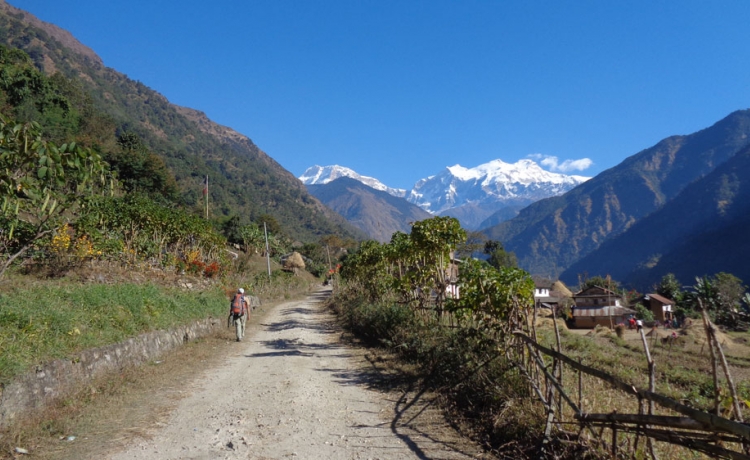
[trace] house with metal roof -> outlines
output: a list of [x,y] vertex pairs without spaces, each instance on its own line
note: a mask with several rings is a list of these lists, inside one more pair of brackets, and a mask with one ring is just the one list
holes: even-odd
[[626,324],[631,315],[635,315],[636,311],[622,305],[620,296],[615,292],[605,288],[596,286],[588,288],[572,296],[575,304],[571,311],[572,315],[572,327],[579,328],[593,328],[599,325],[611,328],[618,324]]

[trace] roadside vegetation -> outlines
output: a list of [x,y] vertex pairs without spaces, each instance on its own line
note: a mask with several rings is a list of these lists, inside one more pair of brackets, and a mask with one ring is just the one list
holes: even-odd
[[[359,251],[344,259],[341,270],[341,285],[333,301],[333,307],[339,314],[344,325],[367,344],[385,347],[417,367],[426,387],[443,394],[446,406],[458,420],[471,421],[471,430],[488,448],[528,456],[542,428],[542,410],[533,402],[531,390],[504,349],[510,343],[512,326],[523,323],[533,304],[533,282],[526,272],[511,266],[492,267],[486,262],[470,259],[460,263],[451,260],[451,254],[467,237],[455,218],[437,217],[414,224],[411,234],[396,233],[389,244],[365,242]],[[457,287],[461,290],[459,299],[448,293]],[[460,276],[451,267],[459,266]]]
[[[345,326],[367,345],[385,348],[416,368],[425,388],[441,394],[445,405],[458,425],[466,427],[491,450],[502,456],[525,458],[610,458],[611,454],[600,436],[582,437],[574,429],[558,424],[552,442],[544,440],[549,411],[539,399],[549,399],[549,383],[532,364],[531,350],[515,339],[523,335],[588,367],[604,371],[614,378],[638,388],[649,388],[649,366],[641,336],[632,331],[603,328],[587,331],[567,331],[563,308],[559,319],[534,307],[533,282],[528,274],[514,267],[513,257],[493,257],[493,264],[473,259],[451,260],[451,255],[464,244],[465,233],[455,219],[439,217],[416,223],[410,235],[396,234],[388,245],[368,241],[342,261],[340,287],[331,303]],[[697,280],[695,285],[679,299],[684,326],[671,337],[651,333],[646,339],[655,365],[655,391],[688,406],[741,421],[750,407],[750,349],[747,336],[729,336],[715,329],[716,340],[723,347],[739,401],[735,401],[723,376],[715,381],[707,336],[700,318],[701,304],[713,321],[729,326],[740,304],[741,293],[732,277],[723,274]],[[612,388],[608,382],[584,375],[578,389],[578,377],[566,373],[563,386],[570,395],[581,394],[581,407],[594,413],[636,413],[639,401]],[[660,458],[704,458],[699,454],[671,444],[659,443],[653,451]],[[634,445],[623,437],[621,443],[638,458],[649,457],[645,441]],[[574,420],[574,413],[561,407],[557,416]],[[677,281],[666,278],[659,293]],[[547,361],[549,372],[562,372]],[[500,248],[485,244],[487,254]],[[736,414],[736,402],[740,402],[740,414]]]
[[188,323],[209,316],[220,318],[226,314],[226,297],[222,290],[216,288],[197,293],[176,289],[165,289],[152,284],[90,284],[86,285],[52,282],[32,287],[24,286],[5,291],[0,298],[0,383],[6,383],[14,376],[38,364],[54,359],[74,356],[76,352],[118,342],[141,333]]

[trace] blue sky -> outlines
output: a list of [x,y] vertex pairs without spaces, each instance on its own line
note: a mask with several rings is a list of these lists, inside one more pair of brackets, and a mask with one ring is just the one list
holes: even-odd
[[669,135],[688,134],[709,126],[733,111],[750,107],[750,1],[722,1],[486,1],[330,0],[194,1],[9,0],[11,4],[66,29],[101,56],[105,64],[165,95],[171,102],[205,111],[210,118],[244,134],[297,177],[310,165],[339,164],[376,178],[393,187],[411,188],[416,181],[457,163],[470,168],[497,158],[510,163],[525,158],[544,159],[548,169],[566,169],[570,174],[595,175]]

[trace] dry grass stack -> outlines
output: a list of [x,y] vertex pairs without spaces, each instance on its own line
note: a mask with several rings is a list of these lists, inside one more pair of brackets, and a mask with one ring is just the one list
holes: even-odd
[[295,275],[298,274],[298,270],[305,268],[305,264],[301,254],[295,251],[288,256],[284,262],[283,268],[288,271],[292,271]]

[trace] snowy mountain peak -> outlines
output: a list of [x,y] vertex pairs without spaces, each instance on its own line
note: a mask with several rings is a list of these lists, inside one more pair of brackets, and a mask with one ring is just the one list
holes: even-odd
[[384,191],[394,196],[401,197],[405,197],[407,190],[392,188],[387,186],[375,178],[360,175],[353,170],[349,168],[337,165],[321,166],[316,165],[307,169],[299,178],[305,185],[326,184],[341,177],[348,177],[356,180],[377,190]]
[[523,159],[513,163],[507,163],[497,159],[470,169],[457,164],[432,177],[419,181],[407,196],[407,200],[432,213],[441,213],[466,204],[485,204],[503,202],[524,205],[540,199],[564,193],[590,178],[560,174],[544,170],[533,160]]
[[564,175],[545,170],[534,161],[529,159],[523,159],[511,164],[497,159],[472,168],[467,168],[458,164],[447,167],[438,174],[419,180],[410,191],[387,187],[377,179],[360,175],[351,169],[336,165],[322,167],[317,165],[309,168],[299,179],[305,184],[324,184],[343,176],[357,180],[371,187],[405,199],[432,214],[460,216],[461,221],[467,228],[474,229],[486,218],[496,211],[508,207],[519,209],[541,199],[563,194],[590,178],[589,177]]
[[520,160],[515,163],[507,163],[499,159],[471,168],[466,168],[458,164],[451,167],[446,168],[449,174],[462,181],[483,179],[484,183],[500,181],[514,182],[527,184],[534,182],[539,182],[562,183],[567,182],[572,178],[579,183],[588,179],[588,177],[578,176],[571,176],[555,173],[542,169],[537,163],[529,159],[524,159]]

